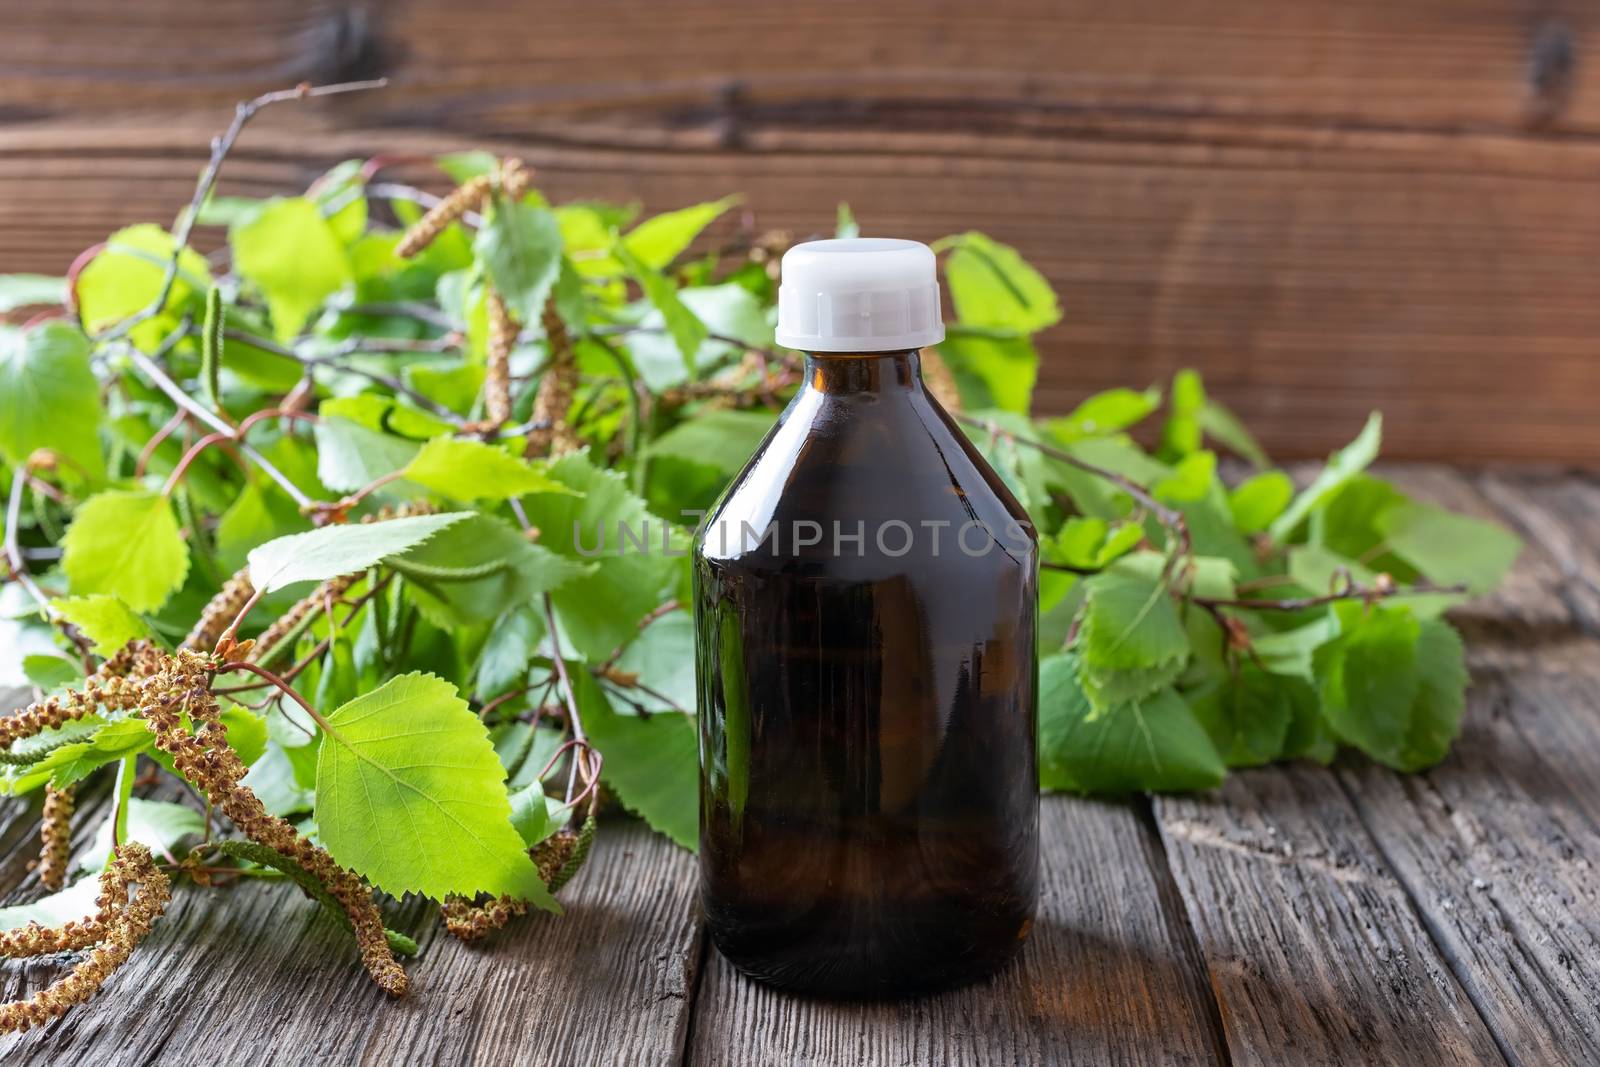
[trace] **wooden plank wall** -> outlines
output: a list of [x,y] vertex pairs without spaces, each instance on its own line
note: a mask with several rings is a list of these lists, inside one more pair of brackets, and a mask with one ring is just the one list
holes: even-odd
[[807,234],[828,228],[836,201],[849,200],[869,232],[930,237],[974,227],[1020,247],[1059,287],[1068,317],[1045,338],[1040,407],[1062,411],[1093,388],[1149,382],[1195,364],[1282,456],[1318,455],[1352,435],[1370,408],[1386,410],[1391,455],[1426,458],[1600,460],[1600,351],[1600,79],[1586,62],[1600,7],[1577,0],[994,0],[819,0],[803,5],[726,0],[371,0],[7,0],[0,12],[0,270],[60,271],[76,252],[123,222],[172,215],[232,101],[269,87],[387,73],[389,91],[273,113],[249,134],[225,191],[287,190],[346,155],[486,145],[518,149],[554,196],[638,199],[653,210],[739,190],[761,224]]

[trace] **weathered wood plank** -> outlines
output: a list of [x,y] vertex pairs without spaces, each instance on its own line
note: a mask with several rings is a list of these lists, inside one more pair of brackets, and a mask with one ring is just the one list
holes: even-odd
[[830,1002],[782,995],[742,977],[711,948],[696,1006],[690,1062],[697,1064],[791,1063],[796,1065],[961,1063],[966,1064],[1197,1064],[1217,1062],[1220,1052],[1213,1005],[1156,839],[1135,806],[1057,797],[1044,797],[1042,811],[1044,887],[1038,921],[1019,960],[986,984],[926,999],[875,1003]]
[[[343,102],[271,112],[248,135],[223,190],[239,193],[293,190],[335,160],[379,152],[438,151],[480,144],[524,154],[556,198],[607,197],[663,209],[738,190],[760,223],[805,236],[829,229],[837,201],[849,201],[870,231],[929,239],[971,228],[1016,244],[1060,291],[1067,318],[1041,339],[1040,410],[1061,412],[1095,389],[1163,380],[1182,366],[1197,366],[1277,455],[1321,455],[1350,438],[1373,406],[1389,415],[1388,455],[1465,461],[1513,458],[1600,459],[1600,428],[1588,400],[1600,390],[1600,370],[1587,339],[1600,334],[1600,303],[1592,299],[1600,255],[1600,206],[1589,191],[1600,147],[1586,139],[1516,142],[1491,135],[1338,130],[1308,138],[1261,129],[1154,129],[1142,120],[1107,119],[1096,132],[1064,128],[1028,136],[907,126],[799,128],[757,115],[733,148],[708,133],[718,120],[650,125],[650,137],[613,124],[555,131],[525,113],[483,135],[379,126],[404,113],[366,115]],[[0,127],[0,269],[61,272],[77,253],[129,221],[170,219],[187,197],[207,143],[227,114],[217,110]],[[399,177],[438,179],[415,167]]]
[[1333,773],[1311,764],[1234,772],[1222,788],[1204,797],[1158,797],[1154,802],[1159,827],[1218,1000],[1234,1063],[1449,1065],[1503,1062],[1491,1035],[1412,909],[1406,893],[1381,858]]
[[[1513,725],[1529,711],[1518,672],[1475,677],[1462,735],[1444,764],[1422,775],[1400,776],[1368,762],[1349,760],[1338,771],[1372,836],[1416,905],[1426,927],[1512,1062],[1573,1065],[1600,1061],[1600,885],[1594,865],[1600,858],[1600,833],[1565,788],[1551,788],[1551,761],[1566,762],[1561,751],[1537,752]],[[1600,753],[1600,719],[1591,705],[1567,704],[1565,713],[1588,728],[1587,753]],[[1593,793],[1593,779],[1580,789]]]
[[[449,937],[430,919],[419,933],[424,954],[410,966],[415,988],[401,1001],[389,1001],[360,971],[351,939],[291,885],[250,883],[219,889],[183,887],[149,939],[97,999],[42,1031],[0,1040],[0,1056],[7,1064],[58,1063],[77,1054],[97,1064],[144,1064],[164,1055],[190,1062],[235,1062],[242,1054],[259,1063],[500,1064],[676,1063],[680,1056],[700,948],[692,901],[693,858],[629,819],[603,824],[588,866],[564,893],[567,914],[523,919],[488,943],[468,947]],[[398,913],[402,925],[418,925],[423,909],[413,905]],[[54,975],[28,975],[31,989]]]
[[1554,592],[1582,627],[1591,634],[1600,636],[1600,553],[1594,549],[1594,531],[1600,520],[1600,489],[1586,476],[1561,472],[1516,470],[1486,474],[1478,483],[1485,496],[1498,508],[1504,520],[1517,527],[1551,558],[1560,578]]
[[44,112],[83,106],[134,108],[169,101],[178,95],[222,101],[274,79],[350,76],[378,65],[394,74],[405,96],[395,109],[436,121],[472,112],[605,113],[653,100],[690,115],[711,108],[753,107],[809,105],[809,120],[868,124],[895,101],[920,100],[1018,125],[1060,106],[1148,115],[1268,118],[1317,124],[1524,128],[1535,121],[1571,131],[1600,126],[1600,88],[1572,74],[1593,30],[1593,13],[1582,4],[1558,0],[1531,10],[1513,0],[1429,1],[1331,8],[1314,0],[1198,0],[1179,6],[1158,0],[1119,4],[1114,14],[1087,0],[1013,0],[981,7],[888,0],[870,5],[829,0],[778,13],[761,5],[603,0],[587,4],[425,0],[359,6],[332,0],[287,0],[265,6],[242,0],[148,0],[134,7],[102,0],[11,0],[0,55],[0,88],[17,106]]

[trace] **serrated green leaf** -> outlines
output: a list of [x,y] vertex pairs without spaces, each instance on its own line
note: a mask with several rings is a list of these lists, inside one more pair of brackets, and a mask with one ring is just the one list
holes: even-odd
[[617,714],[593,678],[586,671],[575,670],[574,683],[586,732],[603,757],[602,779],[630,810],[639,815],[654,829],[690,851],[697,849],[699,829],[699,771],[698,740],[692,716],[667,712],[643,717]]
[[777,416],[769,412],[719,410],[708,412],[680,423],[650,443],[646,454],[653,456],[667,456],[711,467],[729,476],[742,468],[773,428]]
[[513,825],[503,769],[485,728],[448,681],[416,673],[400,676],[328,714],[318,760],[316,818],[319,837],[334,859],[395,896],[414,891],[439,901],[448,895],[507,894],[554,912],[560,908],[544,887]]
[[1318,715],[1317,693],[1305,679],[1267,673],[1248,661],[1222,676],[1216,683],[1189,697],[1190,706],[1229,767],[1259,766],[1283,757],[1291,726],[1300,718]]
[[443,629],[485,623],[518,606],[533,603],[536,597],[590,573],[594,565],[562,556],[541,543],[532,543],[509,523],[489,515],[474,514],[391,562],[412,581],[411,596],[428,617]]
[[474,240],[473,250],[482,262],[495,289],[501,295],[513,317],[524,323],[540,322],[545,303],[559,275],[563,248],[561,229],[553,213],[547,208],[497,197],[486,221]]
[[1093,707],[1078,682],[1082,672],[1075,652],[1046,658],[1040,665],[1040,772],[1042,788],[1083,793],[1123,793],[1133,791],[1172,791],[1209,788],[1221,782],[1227,770],[1206,732],[1183,699],[1167,687],[1139,702],[1123,704],[1102,712]]
[[1334,606],[1341,634],[1315,651],[1314,666],[1325,719],[1339,738],[1385,763],[1396,764],[1404,747],[1421,684],[1418,662],[1419,620],[1406,608],[1343,602]]
[[1269,532],[1274,541],[1283,542],[1314,509],[1333,492],[1370,465],[1377,456],[1381,444],[1382,418],[1378,413],[1373,413],[1356,439],[1330,456],[1324,468],[1312,482],[1269,527]]
[[402,469],[415,457],[421,447],[417,442],[376,431],[345,418],[323,417],[314,428],[317,450],[317,478],[330,489],[343,492],[353,492]]
[[1229,505],[1234,524],[1241,533],[1251,534],[1263,531],[1286,509],[1294,495],[1293,480],[1282,471],[1267,471],[1246,480],[1229,494]]
[[1473,593],[1484,593],[1494,588],[1506,575],[1522,549],[1520,539],[1500,525],[1453,513],[1432,505],[1413,501],[1403,501],[1390,506],[1375,521],[1387,547],[1432,581],[1443,585],[1464,584]]
[[717,201],[699,204],[654,216],[638,224],[622,239],[626,249],[641,263],[656,270],[664,269],[691,245],[696,237],[710,224],[739,202],[740,197],[730,196]]
[[145,621],[118,598],[106,594],[52,600],[52,607],[93,643],[93,651],[96,655],[109,656],[119,650],[130,641],[150,636],[151,632]]
[[1012,248],[977,232],[969,232],[948,240],[954,247],[945,262],[945,278],[961,325],[1007,330],[1031,335],[1054,324],[1061,319],[1061,310],[1049,283]]
[[0,274],[0,314],[35,305],[62,306],[67,298],[67,279],[34,274]]
[[1086,597],[1074,646],[1081,669],[1080,682],[1095,707],[1102,709],[1147,697],[1173,682],[1181,671],[1189,656],[1189,639],[1170,592],[1158,579],[1142,574],[1124,564],[1085,580]]
[[0,457],[13,467],[21,466],[35,450],[47,448],[68,458],[77,469],[67,468],[75,476],[81,471],[94,481],[104,476],[105,464],[98,434],[102,416],[99,387],[91,368],[88,342],[80,331],[64,322],[50,321],[25,331],[0,334]]
[[470,516],[469,512],[413,516],[379,522],[329,526],[274,540],[251,551],[248,557],[251,581],[257,591],[270,592],[298,582],[321,581],[363,570],[387,558],[410,550],[440,531]]
[[231,228],[229,238],[234,268],[266,298],[275,338],[282,343],[299,335],[310,316],[330,297],[354,279],[345,246],[315,201],[302,197],[272,198]]
[[436,437],[426,443],[403,470],[407,479],[450,498],[463,501],[500,500],[527,494],[551,492],[569,494],[574,490],[548,476],[542,467],[507,452],[504,448],[482,442],[451,437]]
[[675,285],[658,271],[642,262],[630,252],[624,243],[618,242],[614,248],[614,253],[626,272],[638,282],[651,304],[661,314],[666,329],[682,357],[685,366],[692,375],[696,371],[698,351],[710,335],[707,327],[683,301]]
[[[543,495],[528,499],[526,508],[530,521],[541,530],[540,544],[574,560],[597,564],[592,572],[568,580],[551,594],[562,627],[571,643],[568,651],[599,662],[635,635],[638,620],[666,598],[685,566],[688,536],[649,513],[642,500],[632,494],[622,473],[595,467],[585,453],[570,453],[551,463],[549,473],[584,496]],[[630,539],[619,534],[619,523],[645,544],[642,550]]]
[[157,493],[141,490],[107,490],[88,499],[77,510],[63,542],[63,566],[74,594],[106,594],[119,597],[131,610],[143,612],[156,610],[182,585],[190,567],[189,552],[169,501]]
[[[185,804],[129,797],[126,808],[126,832],[124,840],[140,842],[148,846],[155,856],[170,863],[179,860],[178,847],[186,837],[197,837],[204,832],[205,820],[201,812]],[[77,870],[98,870],[106,866],[112,850],[112,820],[106,819],[101,825],[91,849],[78,859]]]
[[1045,427],[1051,435],[1064,444],[1088,437],[1115,434],[1134,426],[1150,415],[1160,406],[1162,394],[1159,389],[1152,388],[1140,391],[1117,387],[1094,395],[1081,402],[1069,415],[1046,420]]
[[956,382],[963,407],[968,410],[996,409],[1024,414],[1029,410],[1040,357],[1030,339],[1025,335],[1004,334],[952,325],[936,350]]
[[671,612],[653,621],[628,643],[616,665],[620,671],[637,675],[639,680],[650,691],[622,689],[625,694],[646,712],[684,711],[695,707],[695,641],[693,617],[690,612],[681,610]]
[[122,719],[100,724],[88,740],[74,742],[51,749],[42,759],[22,767],[7,766],[4,780],[7,791],[13,794],[26,793],[48,781],[59,787],[74,784],[101,767],[149,750],[153,745],[153,738],[141,719]]
[[[158,296],[176,244],[172,235],[159,226],[147,223],[127,227],[109,236],[104,247],[78,274],[74,288],[80,321],[91,335],[101,333],[146,310]],[[179,271],[161,312],[130,330],[129,338],[142,349],[150,351],[175,328],[182,311],[193,306],[213,281],[206,259],[192,248],[184,248],[179,258]]]

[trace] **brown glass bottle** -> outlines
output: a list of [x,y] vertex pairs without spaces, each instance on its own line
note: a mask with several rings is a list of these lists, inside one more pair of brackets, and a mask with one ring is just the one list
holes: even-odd
[[832,995],[889,996],[959,985],[991,973],[1012,956],[1029,930],[1037,897],[1038,823],[1036,752],[1036,544],[1022,508],[923,385],[918,352],[808,355],[805,385],[702,527],[694,555],[702,771],[700,868],[704,910],[713,942],[739,970],[778,987]]

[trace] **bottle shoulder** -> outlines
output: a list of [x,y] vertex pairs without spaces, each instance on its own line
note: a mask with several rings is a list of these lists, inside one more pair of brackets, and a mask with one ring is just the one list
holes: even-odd
[[[972,444],[932,398],[920,391],[894,398],[800,394],[705,519],[696,542],[696,555],[711,559],[735,557],[746,551],[755,535],[774,526],[781,535],[821,524],[826,542],[837,527],[847,545],[861,527],[873,552],[880,540],[891,549],[903,542],[909,528],[915,541],[967,531],[968,545],[978,545],[986,534],[1004,554],[1031,565],[1037,541],[1025,511]],[[804,537],[789,537],[794,549],[779,556],[805,555]]]

